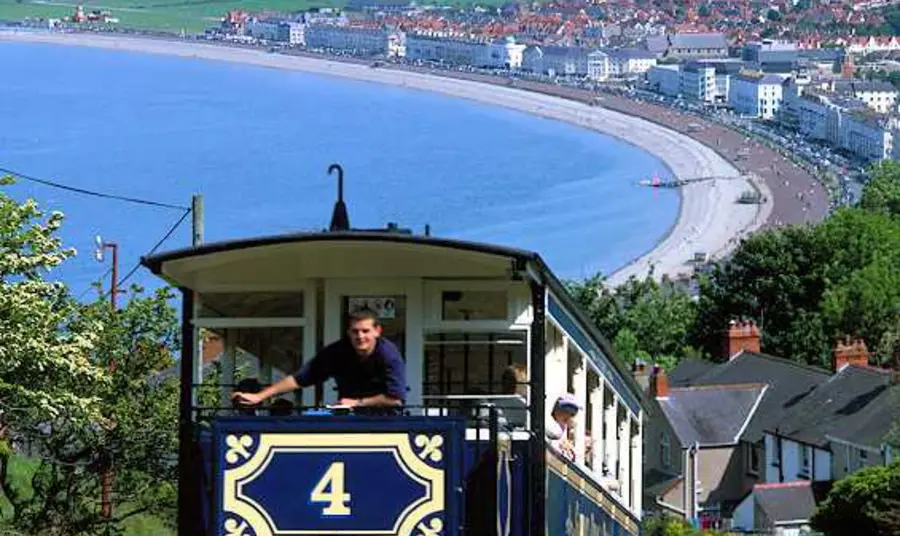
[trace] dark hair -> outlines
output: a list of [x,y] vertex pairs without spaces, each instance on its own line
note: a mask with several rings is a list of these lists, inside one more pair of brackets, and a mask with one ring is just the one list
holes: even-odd
[[292,414],[294,407],[293,403],[288,400],[282,398],[278,398],[272,403],[270,407],[270,415],[275,416],[288,416]]
[[235,386],[234,391],[239,392],[254,393],[258,393],[262,390],[262,386],[258,379],[252,377],[243,379]]
[[504,394],[518,394],[524,396],[527,392],[524,385],[527,381],[526,369],[525,365],[519,364],[512,364],[503,371],[501,378],[501,389]]
[[348,325],[361,321],[371,320],[375,326],[379,326],[380,324],[379,318],[375,311],[369,308],[363,308],[359,310],[348,314]]

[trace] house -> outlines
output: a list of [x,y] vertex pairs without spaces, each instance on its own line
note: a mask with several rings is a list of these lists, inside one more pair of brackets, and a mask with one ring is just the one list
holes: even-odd
[[778,534],[796,534],[808,526],[817,504],[823,500],[833,482],[866,466],[886,464],[892,461],[892,452],[885,442],[885,438],[897,421],[900,392],[897,373],[868,366],[868,352],[863,341],[838,342],[834,352],[833,365],[834,374],[784,412],[782,417],[765,429],[765,484],[757,484],[735,509],[731,527],[747,531],[769,531]]
[[665,55],[672,58],[686,59],[713,58],[724,58],[728,56],[728,43],[724,34],[720,33],[677,33],[668,37],[668,46]]
[[885,438],[895,422],[900,398],[900,390],[895,372],[868,366],[868,351],[863,341],[856,341],[838,344],[835,349],[833,363],[835,374],[787,412],[777,424],[766,429],[766,482],[787,482],[799,479],[817,481],[837,480],[864,467],[888,463],[891,454],[885,443]]
[[803,534],[810,531],[810,518],[816,507],[826,497],[832,483],[815,483],[808,481],[796,481],[787,483],[764,483],[755,485],[753,489],[735,510],[732,525],[733,529],[780,536],[793,536]]
[[752,418],[767,389],[765,384],[742,384],[669,388],[664,371],[658,368],[651,377],[650,393],[659,410],[651,419],[649,429],[653,430],[657,437],[647,436],[648,465],[655,466],[657,472],[653,476],[666,475],[664,487],[652,489],[652,504],[664,511],[690,519],[705,517],[719,517],[721,505],[740,500],[739,491],[753,482],[743,483],[747,478],[741,462],[740,439],[744,430]]
[[522,68],[527,71],[555,76],[578,76],[583,77],[588,75],[589,51],[583,48],[576,47],[549,45],[539,45],[526,48],[523,55]]
[[612,49],[605,51],[608,55],[610,67],[610,75],[617,77],[627,77],[631,75],[638,75],[646,73],[649,69],[657,64],[657,60],[655,55],[646,51],[630,48]]
[[[645,505],[647,509],[665,510],[691,519],[702,518],[713,520],[730,518],[734,509],[766,475],[764,432],[777,426],[785,413],[830,377],[829,372],[759,352],[761,334],[755,323],[732,323],[724,333],[722,356],[730,356],[726,362],[714,364],[688,360],[678,365],[663,384],[660,377],[650,379],[650,397],[655,405],[646,434]],[[702,431],[694,446],[683,455],[686,462],[665,464],[665,451],[681,445],[691,429]],[[668,401],[656,396],[664,383],[668,384]],[[708,404],[696,404],[701,397],[708,397]],[[715,406],[728,409],[727,413],[719,413]],[[677,502],[679,493],[685,502]],[[751,402],[755,392],[758,399]]]
[[732,77],[728,95],[728,101],[733,110],[741,116],[771,120],[778,114],[782,100],[782,78],[776,75],[744,71]]

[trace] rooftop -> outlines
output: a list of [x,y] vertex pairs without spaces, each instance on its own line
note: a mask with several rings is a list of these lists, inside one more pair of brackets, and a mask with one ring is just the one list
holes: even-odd
[[728,44],[725,35],[720,33],[677,33],[670,37],[669,41],[672,47],[679,48],[708,49],[720,49],[727,48]]
[[674,387],[744,384],[750,382],[768,385],[762,400],[742,435],[742,439],[752,442],[761,441],[764,431],[777,425],[783,417],[784,413],[794,407],[817,387],[829,379],[831,374],[827,371],[765,354],[742,351],[729,361],[715,366],[702,375],[677,383],[670,381],[670,385]]
[[[800,402],[783,415],[780,420],[766,430],[800,442],[822,447],[827,446],[829,436],[847,436],[855,442],[874,447],[879,447],[884,437],[890,430],[896,408],[896,403],[900,403],[900,388],[890,387],[891,372],[872,368],[851,365],[844,368],[819,386]],[[847,430],[854,430],[851,435]]]
[[670,389],[668,397],[656,400],[677,435],[682,446],[686,447],[698,443],[703,446],[735,444],[752,416],[766,390],[766,386],[759,384],[737,384],[733,385],[704,386]]

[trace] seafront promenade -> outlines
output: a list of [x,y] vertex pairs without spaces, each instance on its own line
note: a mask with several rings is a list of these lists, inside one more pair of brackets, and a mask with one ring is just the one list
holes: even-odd
[[[667,125],[663,107],[656,111],[649,121],[636,116],[643,115],[624,108],[626,99],[610,95],[602,97],[601,106],[589,106],[583,94],[551,95],[539,88],[520,87],[532,83],[517,83],[517,87],[507,87],[480,80],[465,79],[397,69],[373,68],[364,64],[293,55],[273,54],[260,50],[198,43],[89,34],[73,34],[0,31],[0,39],[55,44],[86,46],[134,52],[163,54],[210,60],[238,62],[274,68],[303,71],[394,85],[497,105],[570,123],[612,135],[642,148],[660,158],[677,178],[717,177],[716,179],[693,183],[681,189],[682,201],[680,215],[676,224],[655,248],[611,277],[613,283],[620,282],[631,275],[645,276],[652,265],[655,275],[691,273],[690,259],[698,252],[714,256],[723,255],[736,244],[736,239],[772,220],[773,210],[791,213],[791,209],[779,199],[781,193],[772,189],[772,182],[758,175],[764,166],[754,166],[753,161],[767,157],[752,146],[744,170],[739,171],[727,158],[731,142],[705,145]],[[761,205],[743,205],[735,202],[741,194],[755,187],[769,201]],[[585,199],[586,203],[610,203],[609,199]],[[780,216],[779,220],[790,224],[796,221]],[[637,109],[645,104],[633,103]],[[603,247],[598,243],[586,247]],[[709,135],[708,128],[701,133]]]

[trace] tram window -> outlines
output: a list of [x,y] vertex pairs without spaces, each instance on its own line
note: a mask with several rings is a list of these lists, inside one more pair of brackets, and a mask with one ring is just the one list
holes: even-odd
[[526,334],[522,332],[495,332],[493,333],[436,333],[427,335],[425,342],[425,380],[424,391],[426,395],[479,394],[505,394],[502,378],[504,370],[513,365],[525,366],[527,362],[526,347]]
[[199,317],[268,318],[303,317],[304,305],[304,297],[302,292],[254,292],[226,293],[203,293],[200,298],[201,304]]
[[234,369],[234,377],[239,378],[257,377],[265,384],[296,371],[302,363],[303,329],[296,327],[268,327],[266,328],[222,328],[215,330],[225,342],[225,352],[231,351],[229,345],[233,344],[235,352]]
[[442,304],[442,320],[449,321],[505,320],[509,317],[508,300],[508,294],[506,290],[494,291],[480,291],[467,290],[465,291],[443,291],[441,296]]

